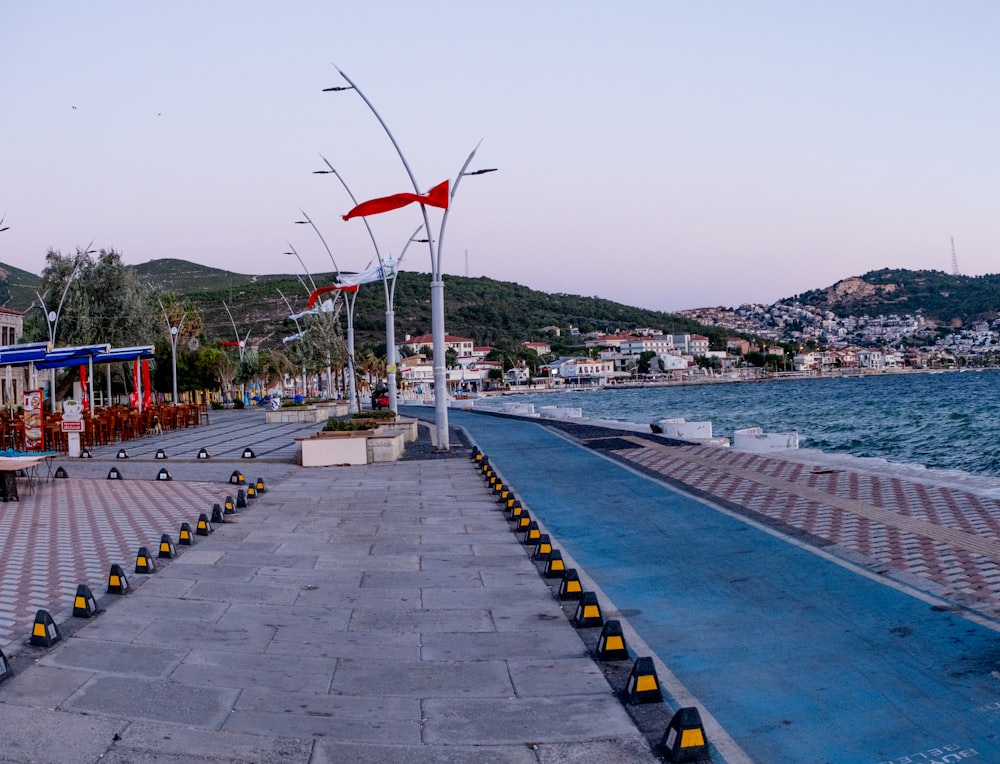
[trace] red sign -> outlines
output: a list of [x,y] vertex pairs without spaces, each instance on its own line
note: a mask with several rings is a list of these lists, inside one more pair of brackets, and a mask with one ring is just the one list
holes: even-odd
[[61,420],[61,431],[65,433],[72,432],[84,432],[84,421],[71,421]]

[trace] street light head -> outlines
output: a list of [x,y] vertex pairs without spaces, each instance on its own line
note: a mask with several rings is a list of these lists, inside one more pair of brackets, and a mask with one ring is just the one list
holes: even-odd
[[498,170],[498,168],[485,168],[477,170],[465,172],[463,175],[479,175],[494,172]]
[[175,337],[178,333],[178,327],[174,326],[170,326],[170,334]]
[[296,224],[309,224],[309,221],[303,220],[298,220],[293,222]]
[[312,174],[332,174],[332,170],[319,170],[317,171],[312,171]]
[[56,312],[54,311],[50,311],[47,316],[47,318],[50,322],[54,322],[57,320],[58,316]]
[[355,89],[351,84],[347,86],[336,86],[323,89],[323,92],[336,92],[348,90]]

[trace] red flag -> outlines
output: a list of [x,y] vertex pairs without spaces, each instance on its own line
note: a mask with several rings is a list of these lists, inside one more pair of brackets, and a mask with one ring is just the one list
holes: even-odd
[[346,286],[331,285],[331,286],[321,287],[311,293],[309,299],[307,307],[311,309],[320,295],[333,291],[343,291],[358,292],[358,285]]
[[148,408],[151,404],[152,400],[149,360],[147,359],[142,359],[141,365],[142,373],[142,383],[143,387],[142,398],[143,406]]
[[88,410],[89,406],[88,383],[87,370],[86,366],[81,364],[79,367],[79,371],[82,391],[82,402],[84,411]]
[[447,209],[449,200],[449,181],[446,180],[429,190],[425,196],[412,193],[400,193],[363,202],[355,207],[342,217],[346,221],[353,217],[361,217],[384,212],[400,208],[414,202]]

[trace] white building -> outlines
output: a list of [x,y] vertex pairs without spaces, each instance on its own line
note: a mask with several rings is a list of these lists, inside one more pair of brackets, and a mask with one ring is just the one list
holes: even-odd
[[11,309],[0,307],[0,345],[5,346],[18,344],[22,338],[23,332],[23,322],[24,314]]
[[[458,337],[446,334],[444,340],[445,351],[454,350],[459,357],[475,355],[475,346],[472,339]],[[412,337],[408,335],[401,341],[396,342],[397,353],[403,349],[408,348],[415,352],[419,352],[422,347],[433,348],[433,335],[427,334]]]
[[580,385],[589,384],[597,385],[606,383],[614,374],[613,362],[583,358],[572,358],[570,359],[563,359],[549,367],[555,369],[556,374],[567,383]]
[[631,337],[624,341],[620,345],[620,351],[624,354],[639,355],[644,352],[652,352],[658,355],[665,354],[673,352],[675,348],[673,335],[657,335],[659,336],[639,337]]
[[709,350],[709,341],[707,337],[701,335],[681,334],[672,335],[673,346],[681,350],[686,354],[693,356],[698,356],[705,355]]

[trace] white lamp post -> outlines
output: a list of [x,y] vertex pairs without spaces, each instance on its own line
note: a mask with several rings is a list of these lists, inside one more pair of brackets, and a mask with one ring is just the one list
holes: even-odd
[[177,348],[177,343],[183,328],[183,324],[186,317],[186,311],[183,312],[179,321],[176,325],[172,323],[169,316],[163,301],[157,298],[163,314],[171,345],[172,377],[172,404],[176,406],[179,401],[178,395],[177,372],[177,360],[176,356]]
[[[362,218],[380,266],[386,306],[386,378],[389,400],[389,407],[392,412],[398,413],[398,394],[396,376],[397,369],[396,360],[394,324],[394,292],[398,267],[411,241],[422,241],[415,238],[423,226],[419,226],[409,238],[400,255],[394,262],[383,259],[367,217]],[[358,204],[357,199],[343,178],[326,158],[320,155],[328,169],[313,171],[313,174],[331,174],[337,177],[354,205]]]
[[175,406],[178,402],[177,375],[176,352],[176,345],[179,332],[179,327],[175,326],[170,327],[172,358],[172,402]]
[[[36,295],[45,314],[48,328],[50,346],[54,349],[57,333],[58,323],[64,303],[71,285],[78,273],[82,262],[82,258],[94,253],[89,247],[93,244],[93,240],[85,250],[77,250],[74,266],[68,277],[59,302],[55,310],[49,310],[45,304],[44,297],[36,291]],[[53,413],[57,413],[56,388],[56,371],[54,367],[50,370],[51,400],[51,409]]]
[[[450,206],[443,213],[439,232],[437,249],[435,246],[426,205],[420,205],[426,231],[432,270],[431,290],[434,379],[435,422],[438,450],[450,450],[447,399],[447,372],[445,362],[444,287],[441,270],[441,242]],[[378,121],[395,149],[409,177],[415,193],[419,195],[421,190],[413,172],[398,143],[384,120],[371,102],[350,78],[338,68],[338,72],[349,85],[325,88],[323,92],[334,92],[353,89],[361,98]],[[449,201],[453,199],[460,179],[467,174],[479,174],[493,170],[483,170],[467,173],[467,168],[476,152],[473,148],[450,191]]]

